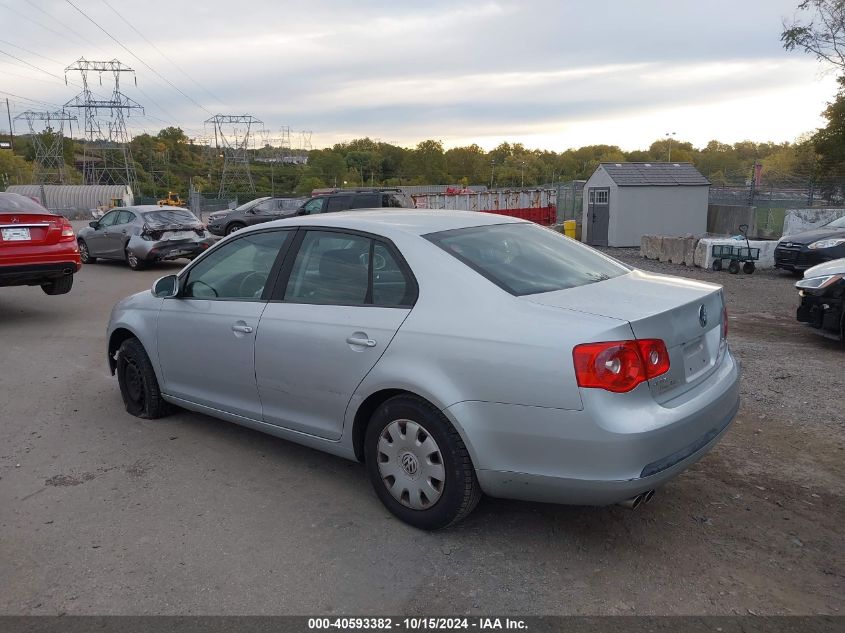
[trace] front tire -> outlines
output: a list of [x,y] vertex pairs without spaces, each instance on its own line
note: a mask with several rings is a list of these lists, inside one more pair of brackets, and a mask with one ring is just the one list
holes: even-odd
[[234,222],[227,227],[225,233],[227,236],[240,230],[245,228],[245,224],[238,222]]
[[371,418],[365,434],[365,461],[371,481],[377,495],[390,512],[406,523],[423,530],[435,530],[454,524],[470,514],[480,499],[481,492],[468,451],[461,437],[442,412],[424,399],[411,395],[400,395],[387,400],[376,411]]
[[73,275],[68,275],[51,280],[40,285],[44,293],[51,296],[65,294],[71,290],[73,283]]
[[122,398],[127,412],[134,416],[145,419],[155,419],[163,417],[168,411],[168,406],[161,396],[160,389],[151,362],[140,341],[134,337],[124,341],[119,348],[117,355],[116,371]]
[[83,264],[95,264],[98,258],[91,256],[89,249],[85,240],[78,240],[78,244],[80,259]]
[[754,273],[756,268],[754,262],[750,261],[746,261],[743,265],[742,269],[744,274],[752,274]]

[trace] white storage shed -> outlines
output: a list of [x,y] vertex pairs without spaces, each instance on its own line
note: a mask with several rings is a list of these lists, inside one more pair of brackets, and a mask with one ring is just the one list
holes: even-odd
[[584,186],[583,201],[582,240],[590,245],[621,247],[640,246],[642,235],[653,234],[676,236],[691,234],[695,235],[706,233],[710,182],[689,163],[655,163],[601,163]]

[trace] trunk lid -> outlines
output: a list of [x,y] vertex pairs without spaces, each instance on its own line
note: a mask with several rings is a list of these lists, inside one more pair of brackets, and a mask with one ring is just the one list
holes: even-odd
[[635,270],[627,274],[607,280],[559,291],[525,296],[527,300],[540,304],[628,321],[636,339],[656,338],[665,341],[670,359],[670,371],[648,382],[655,400],[665,402],[693,388],[713,372],[721,361],[724,349],[722,333],[723,298],[720,286],[687,279],[666,276]]
[[63,217],[54,214],[44,213],[18,213],[0,212],[0,248],[7,249],[22,246],[44,245],[57,244],[61,236],[62,224]]

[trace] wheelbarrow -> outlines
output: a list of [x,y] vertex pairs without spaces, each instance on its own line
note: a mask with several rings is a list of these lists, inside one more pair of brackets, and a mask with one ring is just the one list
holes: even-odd
[[739,229],[746,242],[746,247],[729,245],[712,245],[712,258],[713,256],[712,269],[715,271],[721,271],[724,266],[724,262],[728,262],[727,267],[728,271],[732,274],[737,274],[741,267],[743,272],[747,274],[753,274],[756,267],[754,262],[759,260],[760,248],[751,248],[747,235],[748,225],[740,225]]

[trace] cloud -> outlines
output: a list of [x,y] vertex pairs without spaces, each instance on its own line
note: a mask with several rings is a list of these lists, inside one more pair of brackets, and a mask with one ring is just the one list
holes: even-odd
[[[556,150],[588,142],[617,143],[629,148],[648,145],[668,124],[686,139],[732,139],[744,132],[753,138],[787,140],[820,124],[818,114],[835,88],[831,78],[819,76],[817,64],[808,58],[784,53],[779,42],[782,16],[793,13],[795,0],[766,0],[695,2],[599,0],[576,2],[498,0],[476,2],[363,0],[353,3],[334,1],[259,1],[237,5],[211,0],[198,4],[156,0],[108,0],[119,16],[100,0],[79,5],[144,62],[132,57],[62,1],[32,0],[33,5],[0,0],[0,21],[9,26],[1,37],[38,55],[33,55],[0,42],[0,48],[61,77],[64,65],[79,57],[118,59],[137,69],[138,89],[124,81],[125,92],[146,106],[146,118],[132,117],[131,127],[152,131],[176,123],[196,136],[203,133],[203,121],[213,112],[254,114],[272,131],[283,125],[315,131],[315,144],[322,145],[366,135],[411,145],[424,138],[440,138],[451,144],[476,141],[487,146],[506,138]],[[8,92],[52,103],[64,103],[79,90],[5,56],[0,61],[0,77]],[[148,70],[145,61],[207,109],[198,108]],[[33,103],[18,99],[13,106],[19,110]],[[144,37],[129,28],[121,17],[133,24]]]

